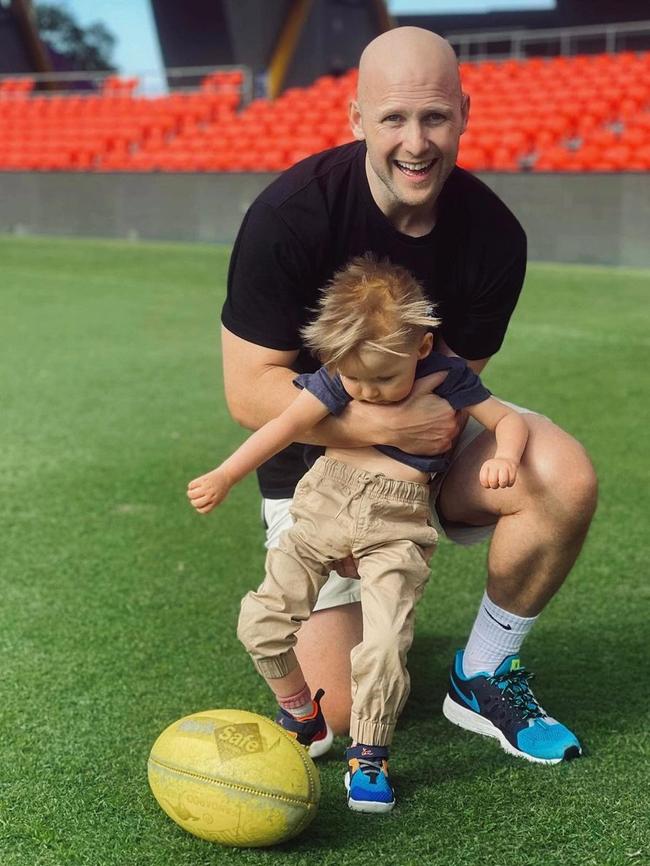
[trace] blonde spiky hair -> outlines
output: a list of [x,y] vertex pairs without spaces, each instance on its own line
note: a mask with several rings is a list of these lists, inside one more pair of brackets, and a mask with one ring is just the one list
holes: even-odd
[[339,364],[348,355],[357,353],[361,348],[370,348],[392,354],[405,356],[428,329],[437,327],[441,321],[434,316],[434,307],[426,298],[422,286],[407,269],[386,259],[379,261],[370,253],[352,259],[344,268],[337,272],[321,292],[315,319],[300,330],[306,346],[317,356],[321,363],[329,367]]

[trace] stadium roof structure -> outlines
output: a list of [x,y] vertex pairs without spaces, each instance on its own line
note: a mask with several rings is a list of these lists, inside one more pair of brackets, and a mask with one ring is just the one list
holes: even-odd
[[0,4],[0,73],[47,73],[53,70],[50,56],[39,35],[32,0],[13,0],[10,4]]
[[373,37],[395,25],[384,0],[357,0],[345,3],[326,0],[228,0],[151,0],[165,67],[182,67],[212,65],[246,65],[256,78],[264,79],[264,86],[274,97],[287,87],[307,85],[323,74],[341,74],[357,64],[362,49]]

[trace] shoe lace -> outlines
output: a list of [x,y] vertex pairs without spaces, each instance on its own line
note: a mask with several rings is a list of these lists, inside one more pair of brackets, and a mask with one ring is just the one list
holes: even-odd
[[488,681],[500,689],[504,698],[523,720],[538,718],[546,715],[536,699],[529,685],[530,680],[534,679],[534,674],[521,667],[520,669],[502,674],[489,677]]
[[383,770],[381,761],[375,761],[364,759],[359,759],[359,767],[360,771],[370,778],[372,783],[376,782],[379,775]]

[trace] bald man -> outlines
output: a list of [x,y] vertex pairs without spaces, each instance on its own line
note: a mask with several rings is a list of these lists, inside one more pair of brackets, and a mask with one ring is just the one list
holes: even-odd
[[[222,314],[225,391],[231,415],[246,428],[255,429],[280,413],[298,394],[292,382],[297,372],[313,372],[319,364],[302,346],[299,330],[313,315],[319,289],[353,256],[371,252],[408,268],[422,283],[443,322],[436,336],[436,350],[465,358],[477,373],[500,348],[525,276],[526,236],[514,216],[487,186],[455,164],[460,140],[468,122],[469,97],[462,93],[455,54],[446,40],[426,30],[404,26],[383,34],[369,44],[361,56],[357,98],[350,104],[350,122],[355,141],[308,158],[282,174],[254,202],[245,217],[232,254],[227,297]],[[494,436],[460,415],[432,392],[441,375],[420,382],[420,390],[398,407],[353,403],[339,418],[329,417],[310,432],[309,444],[348,447],[389,444],[415,454],[450,453],[450,470],[433,481],[431,495],[439,530],[460,545],[490,538],[486,586],[467,645],[453,659],[443,712],[450,721],[470,731],[497,738],[506,751],[539,763],[554,763],[581,754],[577,737],[543,710],[528,687],[528,674],[518,658],[522,642],[545,605],[560,587],[581,549],[596,504],[596,482],[592,466],[581,445],[544,417],[523,409],[530,433],[517,484],[508,489],[486,490],[478,483],[480,465],[495,453]],[[339,563],[320,595],[316,611],[300,630],[296,651],[310,686],[324,689],[323,711],[336,732],[347,732],[351,701],[349,652],[362,639],[363,611],[353,562]],[[302,444],[295,444],[262,467],[258,474],[269,547],[292,521],[289,511],[294,487],[306,469]],[[452,577],[447,592],[453,597]]]

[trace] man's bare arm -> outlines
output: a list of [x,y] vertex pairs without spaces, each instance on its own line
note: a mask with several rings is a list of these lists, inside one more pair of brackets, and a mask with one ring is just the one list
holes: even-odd
[[[428,393],[420,393],[420,389],[398,406],[379,406],[353,401],[340,418],[329,416],[302,439],[308,443],[342,448],[359,447],[382,443],[394,445],[412,453],[431,454],[447,451],[458,429],[456,415],[447,402],[429,393],[447,374],[441,373],[427,378]],[[226,399],[230,413],[237,422],[249,429],[257,429],[284,410],[298,395],[292,382],[296,374],[290,369],[297,356],[297,351],[279,351],[256,345],[236,336],[224,328],[222,332],[223,367]]]
[[278,351],[254,344],[238,337],[223,327],[221,334],[224,386],[227,405],[234,420],[247,429],[255,430],[282,412],[296,397],[298,392],[292,381],[296,374],[290,368],[298,355],[298,351]]

